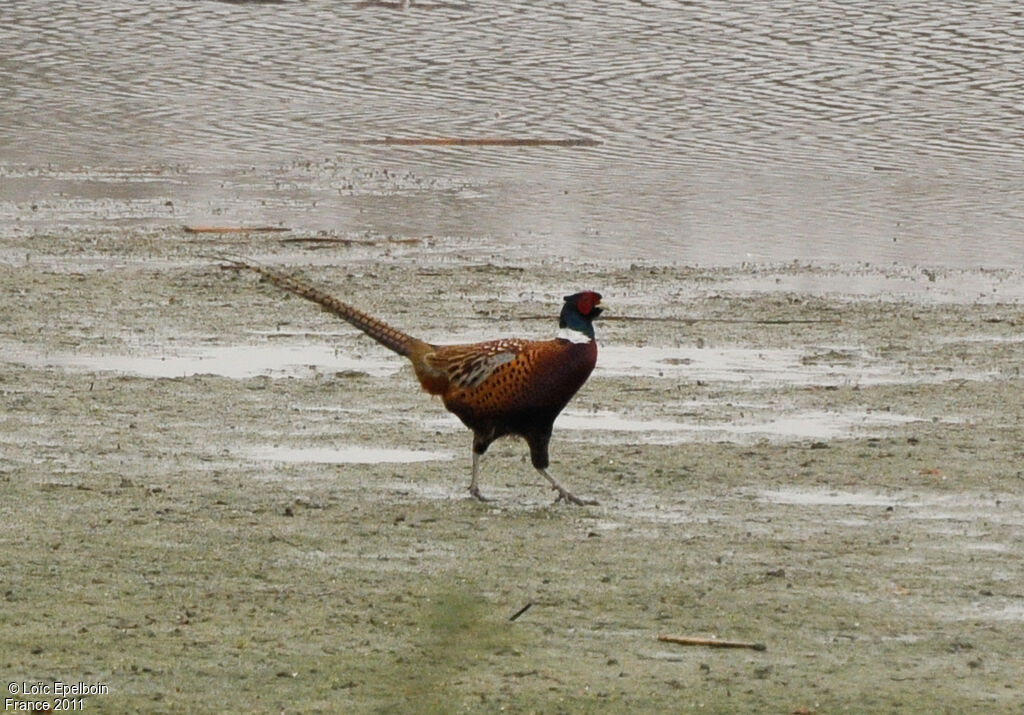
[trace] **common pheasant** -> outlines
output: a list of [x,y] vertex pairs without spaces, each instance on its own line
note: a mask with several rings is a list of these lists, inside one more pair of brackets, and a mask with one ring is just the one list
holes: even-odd
[[409,359],[424,391],[441,397],[444,406],[473,431],[470,495],[486,502],[478,487],[479,460],[494,440],[507,435],[521,436],[529,446],[532,464],[558,494],[556,500],[579,505],[596,505],[598,501],[580,499],[550,475],[548,448],[555,419],[588,378],[596,364],[597,350],[593,321],[602,313],[600,293],[584,291],[565,297],[556,338],[547,341],[510,338],[470,344],[434,345],[411,336],[331,296],[317,288],[281,272],[239,259],[224,258],[231,268],[252,270],[281,288],[316,303],[356,327],[387,348]]

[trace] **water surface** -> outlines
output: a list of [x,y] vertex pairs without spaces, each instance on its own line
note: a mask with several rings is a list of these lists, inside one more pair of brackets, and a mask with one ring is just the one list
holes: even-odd
[[[893,5],[866,2],[584,2],[543,4],[486,1],[413,3],[337,2],[39,3],[13,0],[0,9],[0,231],[52,231],[55,227],[264,223],[339,234],[451,235],[563,254],[711,263],[792,259],[927,263],[961,266],[1021,264],[1024,219],[1024,15],[1012,1],[963,6],[920,0]],[[600,144],[583,147],[396,146],[368,143],[386,138],[587,138]]]

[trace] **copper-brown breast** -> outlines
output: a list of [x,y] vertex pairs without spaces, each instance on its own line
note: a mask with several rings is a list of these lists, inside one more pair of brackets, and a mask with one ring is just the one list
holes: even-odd
[[[449,374],[455,376],[442,396],[445,406],[463,419],[497,418],[539,411],[550,411],[557,414],[586,381],[596,364],[597,347],[595,342],[579,344],[563,340],[531,341],[512,339],[471,346],[449,346],[438,349],[437,356],[447,361]],[[476,358],[466,357],[475,351]]]

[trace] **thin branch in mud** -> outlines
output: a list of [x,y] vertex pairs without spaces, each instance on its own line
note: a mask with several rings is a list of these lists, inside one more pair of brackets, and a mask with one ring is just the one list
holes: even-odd
[[182,227],[185,232],[197,234],[200,233],[239,233],[262,232],[288,232],[292,230],[286,227],[268,226],[186,226]]
[[533,602],[528,602],[528,603],[512,615],[509,619],[510,622],[514,622],[528,610],[533,606]]
[[295,243],[322,244],[363,245],[372,246],[386,243],[389,244],[403,244],[414,245],[423,242],[418,238],[391,238],[376,240],[371,240],[353,239],[341,237],[290,237],[280,239],[280,243]]
[[325,243],[346,245],[346,246],[365,242],[355,239],[336,237],[289,237],[280,239],[279,240],[280,243]]
[[740,648],[751,649],[757,651],[767,651],[767,646],[763,643],[721,640],[715,638],[693,637],[679,636],[659,635],[657,638],[659,641],[689,646],[699,646],[721,648]]

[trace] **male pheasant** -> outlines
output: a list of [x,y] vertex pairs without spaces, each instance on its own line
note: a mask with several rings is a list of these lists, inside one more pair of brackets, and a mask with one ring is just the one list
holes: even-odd
[[598,357],[593,322],[601,313],[599,292],[585,291],[565,297],[556,338],[550,340],[502,339],[471,344],[435,345],[413,337],[297,279],[267,267],[227,257],[230,267],[254,271],[279,287],[311,301],[357,327],[385,347],[409,359],[424,391],[441,397],[444,406],[473,431],[471,496],[486,502],[478,487],[479,460],[494,440],[510,434],[524,438],[530,449],[532,464],[558,494],[556,500],[579,505],[595,505],[599,502],[578,498],[550,475],[548,449],[554,420],[591,374]]

